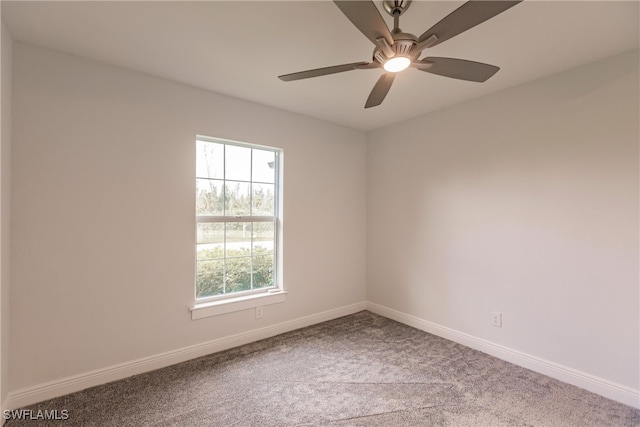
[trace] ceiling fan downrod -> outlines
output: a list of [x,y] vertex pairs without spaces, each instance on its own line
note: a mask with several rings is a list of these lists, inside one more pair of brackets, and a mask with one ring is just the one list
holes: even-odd
[[413,0],[384,0],[383,3],[384,10],[391,15],[394,19],[394,28],[392,31],[393,33],[400,32],[399,23],[399,18],[408,8]]
[[[416,35],[405,33],[399,28],[399,17],[407,10],[410,5],[412,0],[383,0],[383,6],[385,11],[394,18],[394,27],[391,33],[393,40],[393,44],[389,45],[386,40],[382,37],[376,40],[377,49],[374,49],[373,58],[378,62],[383,65],[386,71],[391,71],[396,72],[405,68],[411,63],[415,61],[420,52],[411,52],[418,41]],[[391,59],[405,62],[397,69],[393,69],[394,66],[388,63]],[[391,65],[391,67],[386,66]]]

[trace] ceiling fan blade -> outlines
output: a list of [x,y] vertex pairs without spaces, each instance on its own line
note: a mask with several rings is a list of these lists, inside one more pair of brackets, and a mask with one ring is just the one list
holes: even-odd
[[434,42],[429,44],[429,48],[435,46],[499,14],[521,2],[523,0],[515,1],[489,1],[479,0],[477,1],[468,1],[448,15],[420,36],[418,41],[422,42],[434,35],[438,38]]
[[384,20],[380,14],[377,8],[371,0],[354,0],[350,1],[333,1],[347,18],[370,40],[375,44],[377,39],[384,37],[390,46],[393,44],[394,40]]
[[366,102],[365,107],[366,108],[374,107],[379,105],[382,103],[390,89],[392,84],[395,77],[395,73],[384,73],[378,80],[371,92]]
[[447,77],[464,80],[478,82],[484,82],[494,75],[499,69],[499,67],[487,64],[466,60],[450,58],[434,57],[427,57],[416,63],[416,66],[419,70]]
[[283,81],[291,81],[315,77],[348,71],[354,70],[361,67],[366,67],[370,65],[368,62],[355,62],[357,63],[352,63],[315,69],[299,72],[278,76],[279,79]]

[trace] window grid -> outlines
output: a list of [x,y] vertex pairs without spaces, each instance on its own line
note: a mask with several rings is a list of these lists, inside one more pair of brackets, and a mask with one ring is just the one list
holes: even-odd
[[[213,143],[222,145],[222,180],[218,177],[211,178],[208,170],[206,176],[200,176],[196,172],[196,179],[220,182],[222,183],[222,215],[196,215],[196,224],[222,223],[222,257],[205,258],[197,257],[196,263],[215,261],[221,261],[223,265],[222,293],[212,295],[198,296],[198,287],[196,283],[196,300],[216,299],[227,296],[257,292],[263,292],[276,287],[277,269],[277,246],[278,224],[277,217],[279,178],[279,154],[278,150],[244,144],[231,143],[224,141],[198,137],[197,141],[204,143]],[[228,146],[235,146],[244,148],[249,150],[249,180],[227,179]],[[249,289],[237,291],[227,289],[227,283],[230,261],[247,259],[249,267]],[[248,215],[232,215],[228,203],[227,197],[229,193],[228,183],[248,184]],[[229,223],[243,223],[243,237],[245,224],[250,224],[248,247],[248,255],[233,254],[229,252]],[[255,154],[256,150],[266,151],[273,154],[273,164],[268,166],[273,169],[274,176],[272,182],[265,180],[253,181]],[[254,215],[256,208],[254,204],[254,184],[271,186],[273,199],[270,204],[273,215]],[[257,256],[271,260],[270,270],[271,274],[270,283],[265,286],[256,287],[255,279]],[[271,224],[270,237],[273,246],[270,252],[268,250],[264,253],[256,252],[256,242],[260,241],[257,232],[256,224]],[[198,281],[198,271],[196,271],[196,281]],[[197,247],[202,243],[197,240]]]

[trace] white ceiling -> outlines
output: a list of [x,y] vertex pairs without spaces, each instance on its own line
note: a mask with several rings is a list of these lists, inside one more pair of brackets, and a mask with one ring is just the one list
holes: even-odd
[[[486,22],[425,52],[428,56],[441,56],[467,59],[497,65],[502,69],[484,84],[450,79],[410,69],[399,74],[382,106],[364,110],[365,101],[381,70],[360,70],[291,82],[280,82],[277,75],[338,64],[371,60],[373,46],[330,1],[183,1],[39,2],[2,0],[2,17],[14,39],[89,58],[225,94],[363,130],[370,130],[633,49],[639,48],[639,1],[543,1],[527,0]],[[399,21],[402,30],[419,35],[463,3],[459,1],[415,1]],[[391,17],[381,12],[391,28]]]

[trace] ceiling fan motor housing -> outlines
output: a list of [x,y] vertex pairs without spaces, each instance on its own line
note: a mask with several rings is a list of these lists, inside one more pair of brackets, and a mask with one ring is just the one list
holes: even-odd
[[391,48],[394,54],[391,56],[387,56],[384,52],[384,50],[378,47],[374,50],[373,57],[378,63],[384,64],[389,58],[400,56],[406,57],[413,61],[416,59],[420,52],[414,52],[414,55],[410,54],[411,49],[417,44],[417,38],[415,35],[407,33],[398,32],[393,34],[394,42]]

